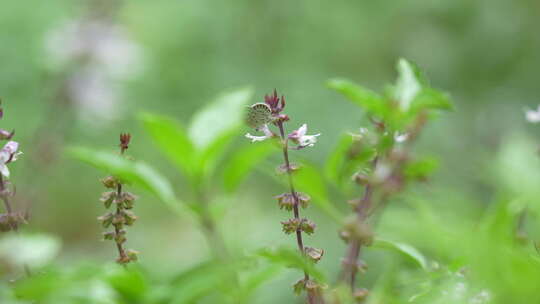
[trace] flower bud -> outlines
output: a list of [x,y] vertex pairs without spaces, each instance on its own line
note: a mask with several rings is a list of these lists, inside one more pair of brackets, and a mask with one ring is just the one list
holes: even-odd
[[15,132],[14,130],[10,132],[6,130],[2,129],[0,129],[0,140],[9,140],[14,136]]
[[133,225],[133,223],[139,218],[132,212],[127,210],[123,210],[122,212],[124,221],[125,224],[129,226]]
[[294,203],[294,197],[289,193],[285,193],[275,197],[278,200],[278,204],[280,208],[281,209],[285,208],[287,211],[291,211],[293,209]]
[[289,219],[289,220],[282,222],[281,221],[283,231],[287,234],[291,234],[299,230],[300,220],[298,219]]
[[102,222],[103,227],[105,228],[109,227],[112,223],[113,219],[113,213],[108,213],[104,215],[97,218],[98,220],[98,221]]
[[322,249],[315,248],[309,247],[305,247],[304,252],[305,250],[305,253],[312,261],[316,263],[321,259],[324,254],[324,250]]
[[301,221],[300,228],[302,231],[309,235],[314,233],[316,226],[314,223],[306,219],[302,219]]
[[307,208],[308,205],[311,200],[311,197],[307,194],[300,192],[296,192],[297,197],[302,208]]
[[113,240],[115,236],[115,232],[111,231],[112,232],[104,232],[103,235],[104,240]]
[[358,288],[360,289],[355,289],[354,293],[353,291],[353,296],[354,300],[358,303],[363,302],[367,297],[369,293],[367,289],[363,288]]
[[300,168],[300,166],[298,164],[290,163],[288,167],[287,166],[286,164],[283,164],[279,166],[276,170],[278,174],[293,173],[299,170]]
[[137,261],[138,259],[139,252],[131,249],[130,248],[127,252],[128,258],[129,256],[130,261]]
[[104,192],[101,197],[100,200],[100,201],[104,203],[105,207],[106,208],[108,209],[116,198],[117,197],[117,193],[114,191],[110,191],[108,192]]
[[101,181],[106,188],[114,189],[117,188],[117,187],[119,183],[118,179],[112,176],[109,176],[102,179],[101,180]]

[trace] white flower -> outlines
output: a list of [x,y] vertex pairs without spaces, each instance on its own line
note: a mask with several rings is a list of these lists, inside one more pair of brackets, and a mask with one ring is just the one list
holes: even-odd
[[303,124],[299,129],[294,131],[290,134],[289,133],[289,138],[295,142],[301,147],[311,147],[317,142],[317,138],[316,137],[320,136],[320,132],[319,134],[311,135],[306,135],[307,131],[307,124]]
[[394,135],[394,140],[398,143],[402,143],[408,140],[409,136],[409,134],[407,133],[400,133],[396,132]]
[[257,131],[260,131],[264,133],[264,136],[255,136],[248,133],[245,136],[246,138],[251,139],[252,142],[256,142],[263,141],[270,138],[274,137],[274,133],[270,130],[267,124],[266,124],[262,126],[258,128],[257,127]]
[[13,141],[9,141],[0,151],[0,172],[4,177],[9,178],[10,174],[7,164],[16,160],[17,160],[17,158],[21,153],[22,152],[17,152],[19,144],[17,142]]
[[526,116],[526,120],[532,123],[536,123],[540,122],[540,104],[537,109],[538,110],[526,110],[525,112]]

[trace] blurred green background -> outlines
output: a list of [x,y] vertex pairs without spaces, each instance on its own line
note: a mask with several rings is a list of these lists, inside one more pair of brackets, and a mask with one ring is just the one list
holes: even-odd
[[[478,213],[490,203],[500,188],[488,171],[505,138],[538,134],[538,129],[525,124],[524,109],[535,107],[539,101],[538,70],[540,66],[540,2],[532,0],[374,1],[282,1],[134,0],[121,2],[57,0],[29,2],[6,0],[0,5],[0,94],[5,112],[1,127],[14,130],[25,156],[12,166],[12,181],[17,186],[16,206],[30,206],[31,219],[25,230],[55,235],[63,242],[57,265],[73,265],[89,260],[100,263],[112,260],[115,253],[111,243],[99,241],[102,230],[96,219],[104,210],[98,200],[102,190],[98,179],[105,174],[65,156],[64,146],[78,145],[115,150],[119,132],[129,132],[134,136],[130,154],[152,165],[172,181],[179,197],[187,186],[184,178],[158,150],[136,117],[142,111],[168,115],[188,124],[191,116],[223,90],[246,86],[254,87],[256,103],[275,88],[287,97],[291,128],[307,122],[312,132],[323,133],[317,146],[294,154],[321,166],[341,135],[366,125],[362,111],[325,86],[326,79],[343,76],[378,91],[395,79],[395,63],[400,56],[412,60],[425,71],[434,86],[452,94],[456,110],[439,118],[426,129],[417,148],[420,153],[434,155],[441,160],[440,168],[428,187],[451,214],[470,207],[470,214]],[[137,189],[131,189],[142,196],[135,210],[141,218],[129,232],[129,245],[141,252],[142,263],[157,277],[167,277],[208,257],[208,249],[202,235],[189,220],[180,220],[153,197]],[[278,210],[272,197],[282,191],[282,187],[265,174],[256,171],[239,189],[226,212],[221,226],[228,242],[240,251],[291,243],[293,237],[283,237],[279,223],[287,215]],[[104,89],[101,82],[85,84],[99,92],[79,102],[69,98],[69,81],[85,63],[61,63],[70,42],[55,37],[67,25],[89,15],[97,19],[107,16],[128,42],[128,47],[111,48],[107,63],[119,62],[121,71],[106,79]],[[334,276],[345,246],[337,237],[338,226],[314,207],[305,212],[318,224],[318,232],[305,242],[327,249],[320,266]],[[297,275],[293,270],[289,276],[278,278],[259,298],[258,303],[290,302],[292,297],[287,287]],[[368,285],[374,282],[384,267],[375,265],[362,280]],[[388,226],[407,227],[412,218],[396,217]],[[420,244],[427,242],[421,234],[408,240]],[[335,201],[341,210],[347,210],[346,201]],[[246,145],[247,140],[239,136],[235,145]],[[97,65],[99,71],[109,67]],[[374,255],[372,264],[381,257]]]

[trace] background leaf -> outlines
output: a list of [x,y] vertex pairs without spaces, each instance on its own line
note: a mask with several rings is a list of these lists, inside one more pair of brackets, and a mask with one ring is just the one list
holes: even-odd
[[20,234],[9,234],[0,239],[0,259],[11,266],[20,267],[27,265],[31,268],[38,267],[42,267],[52,262],[59,252],[61,247],[61,243],[60,240],[52,236],[43,234]]
[[333,79],[328,81],[327,86],[332,89],[333,89],[345,96],[349,100],[358,105],[365,111],[370,114],[372,114],[382,118],[386,117],[388,113],[388,105],[383,97],[368,89],[362,87],[348,80],[342,79]]
[[310,260],[301,255],[299,251],[297,250],[282,247],[275,249],[263,249],[257,252],[256,254],[266,259],[273,264],[282,265],[287,267],[299,269],[306,272],[313,277],[320,283],[326,282],[325,276],[321,271],[316,268],[314,263]]
[[208,147],[219,138],[233,129],[237,128],[243,124],[244,120],[245,108],[253,97],[253,91],[250,87],[233,90],[223,93],[197,113],[194,116],[189,128],[189,136],[197,148],[202,150]]
[[422,253],[412,246],[404,243],[397,242],[381,239],[375,239],[375,240],[372,246],[375,248],[388,249],[399,253],[409,258],[425,270],[428,270],[428,264],[427,260]]
[[237,188],[242,181],[258,163],[262,161],[271,154],[277,150],[273,143],[269,141],[259,143],[246,145],[236,151],[233,157],[227,161],[227,165],[224,169],[223,177],[225,188],[227,191],[231,192]]
[[172,186],[168,180],[144,162],[138,161],[131,161],[120,155],[115,153],[94,150],[81,147],[75,147],[68,150],[69,155],[79,160],[89,164],[108,173],[140,186],[155,195],[168,206],[176,212],[182,212],[182,206],[174,193]]
[[185,129],[176,121],[170,118],[147,113],[141,113],[138,118],[142,121],[145,128],[149,133],[154,141],[160,148],[188,177],[192,177],[196,168],[194,161],[196,156],[194,146]]
[[311,203],[333,219],[339,223],[341,223],[343,216],[339,210],[334,206],[330,200],[325,180],[321,171],[314,166],[304,162],[301,166],[300,170],[294,173],[294,181],[299,191],[306,193],[312,197]]

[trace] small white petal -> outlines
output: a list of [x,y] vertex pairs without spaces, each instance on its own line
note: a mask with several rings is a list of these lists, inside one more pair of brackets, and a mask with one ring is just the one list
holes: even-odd
[[17,142],[13,141],[9,141],[9,142],[5,144],[5,145],[2,149],[2,151],[4,151],[10,154],[10,155],[16,153],[18,149],[19,145]]
[[399,134],[401,133],[395,133],[394,138],[394,139],[397,143],[401,143],[405,142],[409,138],[409,134],[407,133]]
[[532,123],[536,123],[540,122],[540,105],[537,110],[526,110],[526,120]]
[[14,153],[12,157],[11,162],[13,162],[17,160],[23,153],[21,150],[20,152]]
[[306,135],[307,131],[307,124],[303,124],[297,131],[297,135],[298,137],[302,137],[302,136]]
[[312,147],[317,141],[317,137],[320,136],[320,132],[319,134],[311,135],[306,135],[299,138],[299,145],[301,146],[305,146]]
[[256,136],[252,135],[249,133],[248,132],[245,136],[246,138],[251,139],[251,142],[256,142],[263,141],[269,138],[266,136]]
[[269,128],[267,124],[266,124],[259,128],[259,131],[262,131],[268,139],[269,138],[274,136],[274,135],[270,129]]
[[10,174],[9,170],[6,164],[5,163],[1,163],[0,166],[0,172],[4,177],[9,178]]

